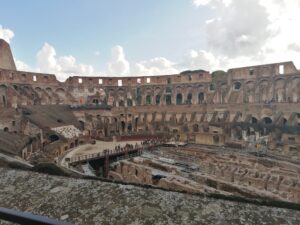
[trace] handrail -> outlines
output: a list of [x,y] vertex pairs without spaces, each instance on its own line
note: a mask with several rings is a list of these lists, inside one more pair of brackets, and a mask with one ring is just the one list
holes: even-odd
[[77,163],[82,161],[86,161],[90,159],[97,159],[102,158],[106,156],[109,156],[121,153],[129,153],[137,151],[140,151],[149,148],[150,148],[156,147],[162,144],[160,143],[156,143],[158,144],[150,144],[146,146],[142,146],[135,148],[129,149],[115,150],[111,150],[107,149],[107,151],[99,152],[100,153],[95,153],[84,155],[72,157],[70,159],[70,163]]
[[128,152],[129,153],[134,151],[138,151],[144,149],[141,147],[137,147],[139,148],[135,148],[126,150],[119,150],[121,151],[115,150],[108,150],[107,152],[103,152],[90,154],[74,157],[71,157],[70,162],[71,163],[75,163],[81,161],[85,161],[89,159],[93,159],[102,158],[108,155],[109,156],[120,153],[124,153]]
[[11,209],[4,208],[0,207],[0,220],[3,220],[19,224],[23,225],[27,224],[34,225],[75,225],[70,223],[69,223],[56,220],[46,217],[38,215],[35,215],[28,212],[22,212]]

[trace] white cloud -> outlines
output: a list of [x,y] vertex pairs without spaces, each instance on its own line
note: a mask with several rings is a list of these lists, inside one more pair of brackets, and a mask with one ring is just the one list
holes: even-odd
[[72,75],[93,75],[94,71],[93,66],[84,64],[77,63],[75,57],[70,55],[69,56],[65,56],[57,57],[55,48],[46,42],[43,47],[38,51],[37,56],[37,60],[38,68],[35,70],[47,73],[53,73],[57,75],[58,80],[64,81],[63,80]]
[[152,59],[139,62],[135,64],[135,74],[140,75],[159,75],[174,74],[178,73],[178,70],[174,67],[176,67],[176,64],[163,57],[157,57]]
[[14,32],[12,30],[3,28],[0,24],[0,39],[4,39],[6,42],[10,43],[11,40],[14,36]]
[[[126,58],[124,50],[122,46],[116,46],[112,48],[112,55],[111,59],[108,63],[108,74],[116,76],[137,75],[153,75],[172,74],[184,70],[204,69],[211,71],[221,69],[259,64],[293,60],[298,67],[300,67],[300,29],[298,29],[300,18],[300,0],[191,0],[194,6],[199,7],[208,7],[211,17],[207,17],[204,33],[207,44],[200,50],[195,47],[182,57],[182,59],[174,62],[164,57],[157,57],[143,61],[129,62]],[[95,71],[91,65],[81,64],[77,62],[74,56],[57,56],[54,47],[46,43],[37,55],[38,66],[38,70],[44,72],[49,72],[57,74],[60,80],[72,74],[90,75]],[[16,62],[18,68],[31,68],[21,62]],[[93,53],[98,57],[99,53],[98,50]],[[9,30],[0,28],[0,36],[3,30]],[[9,37],[9,41],[13,36],[13,31]]]
[[219,64],[219,62],[212,53],[202,50],[196,51],[198,50],[191,50],[185,55],[184,60],[182,65],[181,65],[184,70],[195,70],[200,69],[207,70],[214,69],[218,68]]
[[299,52],[300,52],[300,44],[294,43],[292,43],[288,45],[288,50]]
[[257,53],[271,36],[271,32],[268,28],[269,22],[267,12],[263,6],[256,0],[250,1],[233,0],[228,7],[221,6],[217,8],[219,16],[207,22],[206,27],[208,48],[216,54],[222,54],[231,57],[252,55]]
[[111,51],[112,56],[111,60],[108,64],[108,69],[110,74],[113,75],[122,75],[120,76],[128,75],[130,71],[130,65],[126,58],[123,47],[118,45],[114,47],[113,47]]
[[71,56],[63,56],[58,59],[58,64],[60,65],[61,69],[62,72],[66,73],[77,74],[87,74],[89,75],[93,73],[94,71],[93,67],[91,65],[79,64],[76,63],[76,59],[75,57],[70,55]]
[[[202,5],[208,7],[213,8],[215,17],[206,19],[206,34],[207,46],[204,53],[214,56],[207,63],[209,64],[214,61],[213,65],[218,65],[222,68],[226,68],[256,64],[270,63],[284,61],[294,61],[296,66],[300,67],[300,59],[298,55],[300,48],[300,30],[298,29],[300,18],[300,0],[253,0],[249,1],[233,0],[222,0],[198,1],[194,0],[193,4],[198,7]],[[191,67],[194,64],[199,65],[199,62],[205,61],[208,57],[204,57],[199,56],[190,58]]]
[[193,0],[192,2],[194,6],[198,7],[200,6],[209,5],[207,4],[211,3],[212,0]]
[[22,61],[15,59],[14,59],[16,66],[17,70],[22,71],[33,71],[33,69],[28,65]]
[[222,4],[227,7],[228,6],[231,4],[232,0],[192,0],[193,5],[196,7],[204,6],[208,6],[208,5],[212,7],[214,10],[218,5]]
[[38,66],[40,70],[46,73],[53,73],[61,71],[61,68],[57,61],[56,56],[56,52],[53,46],[52,46],[47,43],[45,43],[43,47],[38,51],[37,56],[37,60]]

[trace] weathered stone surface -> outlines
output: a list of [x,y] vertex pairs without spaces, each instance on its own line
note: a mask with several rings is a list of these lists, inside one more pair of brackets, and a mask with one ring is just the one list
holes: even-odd
[[12,70],[16,70],[16,68],[12,53],[9,45],[5,40],[1,39],[0,40],[0,68],[5,69]]
[[130,224],[134,225],[151,224],[222,224],[300,224],[300,212],[292,210],[275,208],[201,197],[193,195],[170,192],[154,189],[147,189],[129,185],[124,185],[79,179],[73,179],[62,177],[58,177],[23,171],[19,171],[2,168],[0,170],[0,198],[1,206],[35,213],[55,218],[63,219],[76,224],[86,224],[90,225],[97,224]]

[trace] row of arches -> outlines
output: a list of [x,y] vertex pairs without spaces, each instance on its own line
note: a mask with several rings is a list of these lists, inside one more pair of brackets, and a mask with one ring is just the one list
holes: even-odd
[[[164,100],[162,103],[162,96],[160,95],[153,96],[149,95],[146,95],[145,98],[145,105],[158,105],[162,104],[169,105],[173,104],[173,96],[171,95],[166,95],[164,96]],[[191,93],[188,94],[185,100],[183,94],[179,93],[176,96],[175,100],[175,104],[177,105],[188,104],[193,104],[193,94]],[[200,104],[205,103],[205,93],[202,92],[198,94],[197,102]],[[137,106],[138,106],[142,105],[143,99],[142,101],[143,97],[141,96],[137,96],[136,102],[135,102]],[[128,108],[129,107],[133,106],[133,100],[131,99],[127,99],[126,101],[127,103]],[[125,102],[124,100],[120,100],[119,102],[119,106],[125,106]]]
[[[8,99],[7,93],[8,85],[0,85],[0,102],[2,105],[13,104],[24,104],[24,100],[28,104],[59,104],[63,103],[67,104],[74,103],[84,104],[91,93],[96,94],[96,91],[105,95],[105,99],[112,98],[113,106],[117,101],[120,106],[148,105],[173,104],[199,104],[207,102],[206,95],[212,95],[212,92],[216,93],[217,97],[208,98],[211,103],[234,103],[238,99],[242,103],[257,103],[269,101],[282,102],[300,102],[300,77],[295,77],[288,79],[280,77],[274,81],[264,78],[258,81],[232,81],[232,91],[239,91],[243,89],[243,97],[239,99],[237,93],[235,97],[229,90],[230,89],[226,83],[219,84],[198,84],[186,86],[182,85],[170,85],[166,87],[159,87],[155,86],[126,88],[103,87],[103,89],[99,88],[89,88],[89,91],[84,91],[81,95],[75,87],[63,88],[65,87],[47,87],[43,88],[38,86],[34,87],[30,86],[13,85],[14,90],[19,96],[14,100],[12,96]],[[98,99],[90,101],[94,104],[100,104]]]

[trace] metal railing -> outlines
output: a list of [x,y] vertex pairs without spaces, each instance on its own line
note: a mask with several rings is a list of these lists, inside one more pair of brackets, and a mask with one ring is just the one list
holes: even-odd
[[132,148],[126,149],[126,148],[118,150],[109,150],[107,149],[101,152],[97,153],[90,154],[79,156],[71,157],[69,163],[72,164],[80,162],[86,162],[84,161],[94,160],[102,158],[104,158],[107,156],[112,156],[120,154],[132,154],[132,152],[136,152],[140,153],[147,149],[147,150],[152,149],[156,147],[161,145],[161,143],[157,143],[159,144],[149,144]]
[[135,148],[126,150],[108,150],[98,153],[96,153],[85,155],[73,157],[70,158],[70,162],[68,163],[75,163],[85,161],[98,159],[103,158],[107,156],[110,156],[120,154],[124,154],[133,152],[137,151],[141,151],[144,149],[140,147],[137,147],[139,148]]
[[3,220],[11,222],[18,224],[25,225],[71,225],[75,225],[73,224],[56,220],[46,217],[38,215],[36,215],[26,212],[21,212],[14,210],[0,207],[0,221]]

